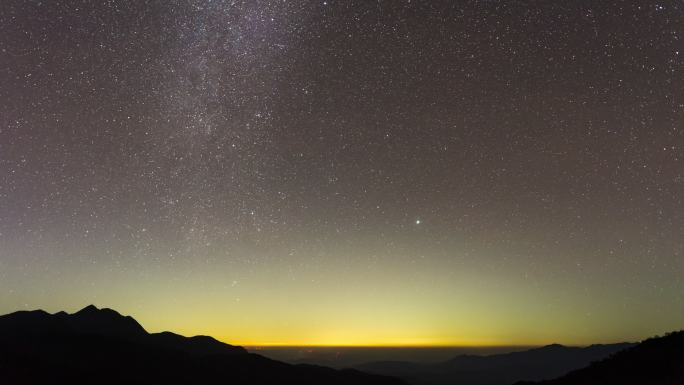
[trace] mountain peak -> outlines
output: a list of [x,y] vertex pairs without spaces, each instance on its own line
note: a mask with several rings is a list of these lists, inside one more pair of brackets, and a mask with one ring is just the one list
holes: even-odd
[[70,321],[77,329],[87,333],[135,336],[147,333],[142,326],[130,316],[124,316],[114,310],[107,308],[100,309],[91,304],[71,315]]
[[78,314],[91,313],[96,312],[100,310],[95,305],[91,304],[89,305],[88,305],[77,312],[74,314]]

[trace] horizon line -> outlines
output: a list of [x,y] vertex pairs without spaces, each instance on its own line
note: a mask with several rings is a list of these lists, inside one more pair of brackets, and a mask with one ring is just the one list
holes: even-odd
[[399,348],[415,348],[419,349],[423,348],[427,349],[442,348],[448,349],[453,348],[481,349],[504,348],[531,348],[542,347],[552,345],[560,345],[568,347],[584,347],[594,345],[602,345],[620,343],[630,343],[626,341],[621,342],[607,343],[579,344],[545,343],[541,344],[521,344],[499,345],[492,345],[486,344],[480,345],[458,344],[442,344],[424,345],[402,344],[311,344],[272,343],[258,344],[236,344],[245,348],[336,348],[378,348],[382,349]]
[[[390,349],[394,348],[399,349],[409,348],[424,349],[435,349],[442,348],[446,349],[453,348],[467,348],[476,349],[499,348],[527,348],[544,346],[546,345],[491,345],[487,346],[481,345],[474,345],[470,346],[462,345],[337,345],[303,345],[281,344],[263,344],[259,345],[245,344],[238,344],[245,348],[353,348]],[[571,345],[562,345],[566,347]]]

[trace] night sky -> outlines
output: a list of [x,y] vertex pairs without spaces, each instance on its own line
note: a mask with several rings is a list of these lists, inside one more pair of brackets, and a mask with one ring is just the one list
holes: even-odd
[[683,1],[493,0],[469,1],[128,1],[4,0],[0,2],[0,313],[36,308],[73,311],[91,303],[135,316],[148,330],[211,335],[234,344],[343,345],[505,345],[550,343],[583,344],[640,339],[684,327],[684,5]]

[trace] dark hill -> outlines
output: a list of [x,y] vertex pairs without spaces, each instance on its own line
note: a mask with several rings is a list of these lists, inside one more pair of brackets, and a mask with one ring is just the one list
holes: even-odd
[[73,314],[61,312],[52,314],[42,311],[23,311],[0,316],[0,385],[53,384],[270,384],[277,383],[300,384],[402,384],[400,380],[382,376],[366,374],[355,370],[334,370],[329,368],[305,365],[290,365],[247,352],[244,348],[223,343],[207,336],[187,337],[168,332],[149,334],[134,318],[123,316],[111,309],[98,309],[91,305]]
[[531,382],[517,384],[520,385],[625,385],[684,385],[684,331],[679,331],[660,337],[651,338],[633,347],[623,350],[604,360],[594,363],[588,367],[571,372],[557,379],[533,383]]
[[447,361],[434,364],[422,364],[406,362],[376,362],[357,366],[358,369],[368,372],[399,377],[413,384],[420,385],[445,385],[449,384],[470,385],[508,385],[519,380],[538,380],[554,378],[573,370],[583,367],[633,345],[626,343],[621,344],[597,345],[582,348],[578,347],[569,347],[555,344],[524,351],[486,356],[470,355],[461,355]]

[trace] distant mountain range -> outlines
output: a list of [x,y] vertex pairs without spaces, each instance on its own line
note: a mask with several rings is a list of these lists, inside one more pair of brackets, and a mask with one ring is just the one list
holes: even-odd
[[41,310],[22,311],[0,316],[0,385],[65,384],[171,384],[265,384],[396,385],[408,383],[419,385],[597,385],[684,385],[684,331],[646,340],[639,344],[594,345],[584,348],[551,345],[525,351],[485,356],[461,355],[447,361],[433,364],[422,364],[407,362],[375,362],[361,365],[354,369],[337,370],[315,365],[292,365],[248,353],[244,348],[223,343],[207,336],[186,337],[169,332],[149,333],[135,320],[110,309],[99,309],[92,305],[72,314],[61,312],[50,314]]
[[52,314],[42,311],[22,311],[0,316],[0,385],[55,384],[317,384],[352,385],[361,384],[396,385],[404,383],[394,378],[363,373],[352,369],[338,370],[312,365],[291,365],[246,352],[244,348],[223,343],[207,336],[187,337],[168,332],[149,333],[135,320],[110,309],[99,309],[91,305],[73,314],[62,312]]
[[419,385],[509,385],[517,381],[525,380],[532,381],[554,378],[588,365],[634,345],[630,343],[620,343],[605,345],[594,345],[582,348],[578,347],[569,347],[555,344],[524,351],[486,356],[470,355],[461,355],[444,362],[430,364],[406,362],[374,362],[357,366],[356,368],[366,372],[393,376],[401,378],[412,384]]
[[659,337],[652,338],[644,341],[638,345],[621,351],[606,359],[592,364],[588,367],[571,372],[557,379],[533,383],[529,382],[521,382],[516,385],[655,385],[684,385],[684,331],[678,331]]

